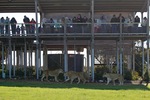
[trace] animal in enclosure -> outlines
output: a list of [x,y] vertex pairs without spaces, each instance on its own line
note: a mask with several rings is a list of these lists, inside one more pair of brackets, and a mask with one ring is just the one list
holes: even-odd
[[41,80],[42,82],[45,77],[46,77],[47,82],[48,80],[48,76],[53,76],[54,77],[56,82],[59,82],[58,79],[59,74],[64,72],[63,71],[62,69],[51,70],[47,69],[48,70],[44,70],[41,78]]
[[70,80],[71,85],[76,78],[78,79],[77,85],[78,84],[80,83],[80,80],[82,80],[84,84],[89,80],[89,76],[87,72],[79,72],[71,71],[67,71],[69,72],[65,72],[64,75],[64,76],[69,77],[64,81],[66,82]]
[[124,81],[124,77],[120,74],[108,73],[106,73],[102,76],[107,78],[107,84],[106,84],[107,86],[110,82],[111,80],[113,83],[113,85],[115,85],[115,81],[118,80],[119,80],[120,85],[123,85]]
[[147,69],[144,75],[144,76],[141,77],[140,85],[141,84],[143,83],[143,80],[146,84],[146,86],[148,86],[150,79],[149,73]]

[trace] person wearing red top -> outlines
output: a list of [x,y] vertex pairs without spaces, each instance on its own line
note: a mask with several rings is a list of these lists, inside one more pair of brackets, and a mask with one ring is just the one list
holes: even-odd
[[30,22],[30,30],[33,35],[35,32],[35,27],[36,21],[32,18]]

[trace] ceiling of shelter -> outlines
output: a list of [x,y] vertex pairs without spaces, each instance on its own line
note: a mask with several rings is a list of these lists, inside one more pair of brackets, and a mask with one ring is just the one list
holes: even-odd
[[[45,13],[49,13],[56,12],[54,13],[65,12],[72,12],[70,13],[77,12],[90,12],[91,6],[91,0],[37,0],[38,2],[38,7],[40,10],[41,11]],[[94,0],[95,2],[94,6],[95,6],[94,10],[96,11],[94,12],[146,12],[147,10],[147,0]],[[5,12],[35,12],[35,0],[0,0],[0,13]]]

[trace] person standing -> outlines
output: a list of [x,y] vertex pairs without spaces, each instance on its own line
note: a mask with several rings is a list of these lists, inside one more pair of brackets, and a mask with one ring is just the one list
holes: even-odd
[[20,28],[21,28],[21,34],[24,35],[25,35],[25,31],[24,33],[25,29],[25,28],[23,24],[22,24]]
[[137,15],[134,19],[134,24],[135,32],[138,32],[138,26],[140,22],[140,19]]
[[30,19],[26,16],[24,16],[23,22],[24,22],[26,30],[26,33],[29,34],[30,32]]
[[117,19],[118,24],[119,23],[117,27],[117,29],[118,27],[117,32],[121,33],[120,32],[122,28],[122,32],[124,32],[124,24],[125,20],[124,16],[121,15],[123,14],[119,14],[119,15]]
[[16,34],[16,26],[17,22],[15,18],[13,16],[12,19],[10,21],[12,33],[13,35]]
[[54,22],[53,18],[50,18],[50,33],[54,33]]
[[143,18],[142,28],[142,32],[145,33],[147,32],[147,23],[148,21],[146,17]]
[[20,28],[21,27],[17,26],[16,31],[18,36],[20,36]]
[[81,20],[83,19],[81,15],[82,14],[78,14],[76,20],[77,24],[78,22],[77,27],[77,33],[82,33],[82,24],[80,23],[84,22]]
[[0,28],[1,32],[0,33],[4,35],[4,27],[5,21],[4,17],[1,17],[0,22]]
[[104,16],[101,16],[100,21],[101,19],[101,31],[102,33],[106,33],[107,31],[106,27],[107,29],[107,25],[106,20]]
[[6,31],[5,34],[8,34],[9,33],[9,29],[10,19],[7,17],[6,16],[5,23],[5,27]]
[[114,16],[112,17],[110,22],[112,23],[111,26],[112,33],[117,33],[117,20],[116,15],[112,15]]
[[127,26],[127,31],[128,33],[132,33],[133,31],[133,24],[134,20],[132,16],[130,15],[129,14],[127,20],[126,18]]
[[30,26],[31,33],[34,34],[35,32],[35,27],[36,21],[32,18],[30,22],[31,25]]

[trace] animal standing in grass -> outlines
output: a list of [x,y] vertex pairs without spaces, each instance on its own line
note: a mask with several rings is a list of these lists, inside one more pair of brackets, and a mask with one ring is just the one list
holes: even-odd
[[71,71],[67,71],[69,72],[65,72],[64,75],[65,76],[69,78],[64,81],[66,82],[70,80],[72,81],[70,83],[72,84],[74,80],[74,79],[78,78],[78,80],[77,84],[81,83],[80,82],[80,80],[82,80],[84,85],[89,79],[89,77],[88,73],[84,72],[79,72]]
[[58,79],[57,79],[60,73],[63,73],[63,70],[61,69],[52,70],[46,69],[48,70],[44,70],[41,78],[41,80],[42,82],[45,77],[46,77],[47,82],[48,80],[48,76],[53,76],[54,77],[56,82],[59,82]]
[[119,80],[120,85],[123,85],[124,81],[124,79],[122,75],[120,74],[108,73],[106,73],[102,76],[107,78],[107,84],[106,84],[107,86],[110,82],[111,80],[113,83],[114,86],[115,84],[115,80]]

